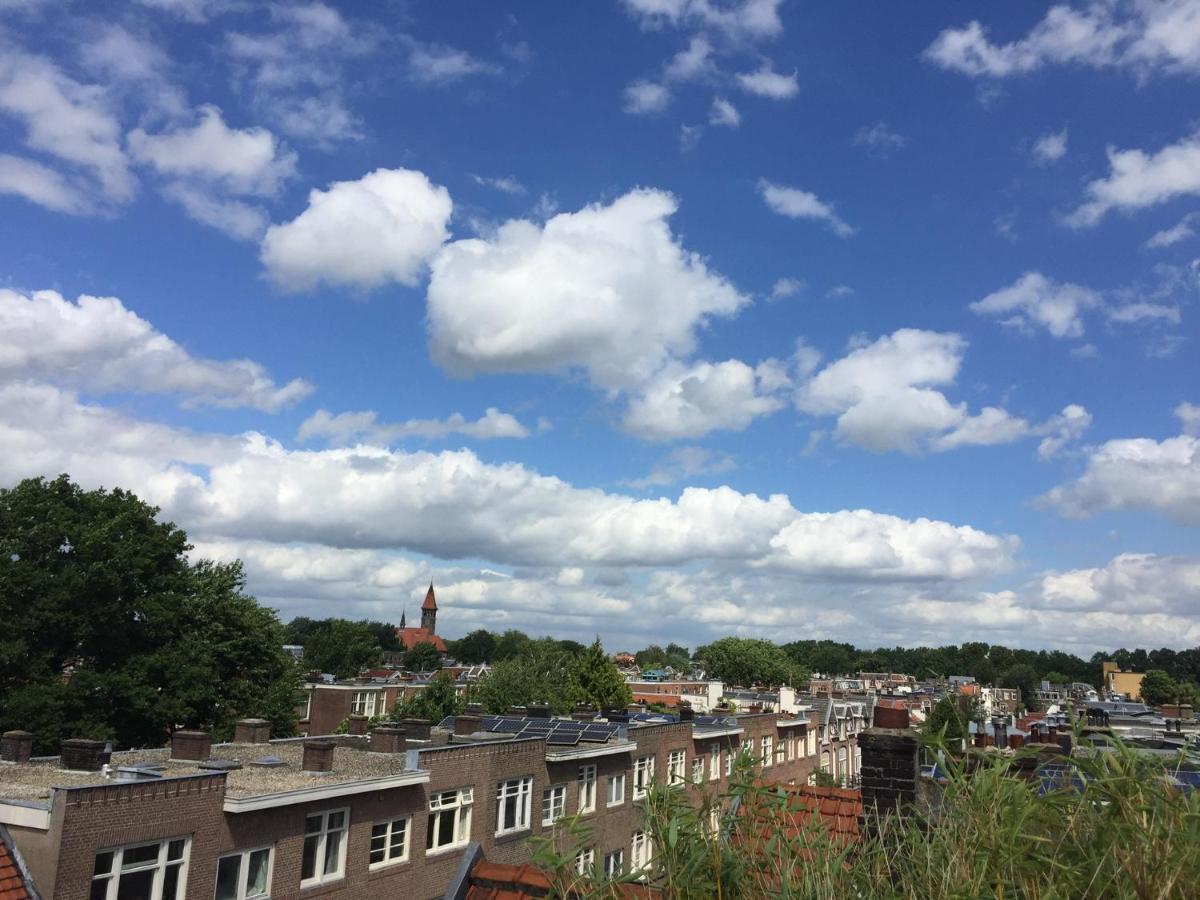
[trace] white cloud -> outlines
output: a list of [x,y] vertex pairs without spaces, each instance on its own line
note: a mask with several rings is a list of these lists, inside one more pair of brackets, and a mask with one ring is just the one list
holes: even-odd
[[636,115],[654,115],[662,112],[669,106],[671,99],[670,91],[665,85],[645,80],[638,80],[627,86],[624,93],[624,101],[623,108],[625,112]]
[[802,292],[807,286],[806,282],[802,279],[791,277],[782,277],[777,279],[772,288],[770,296],[774,300],[786,298],[794,296]]
[[736,41],[757,40],[774,37],[783,32],[778,10],[784,0],[734,0],[727,2],[720,0],[624,0],[624,7],[646,27],[706,28],[716,31],[728,40]]
[[460,49],[440,44],[423,43],[409,38],[410,54],[408,62],[409,77],[416,82],[427,84],[447,84],[475,75],[495,75],[501,71],[499,66],[479,59]]
[[1195,436],[1200,436],[1200,405],[1189,402],[1183,402],[1175,408],[1174,413],[1180,420],[1183,433]]
[[737,468],[734,460],[727,454],[696,446],[682,446],[673,450],[657,463],[646,476],[624,482],[628,486],[637,489],[642,489],[672,484],[704,475],[723,473]]
[[20,196],[31,202],[57,212],[77,214],[87,212],[91,206],[90,202],[58,172],[32,160],[0,153],[0,193]]
[[996,407],[984,407],[978,415],[965,417],[949,432],[934,439],[931,443],[935,450],[946,451],[962,446],[976,445],[981,446],[1012,443],[1028,434],[1030,429],[1029,423],[1024,419],[1013,416],[1004,409]]
[[1051,417],[1032,432],[1043,437],[1037,449],[1038,459],[1045,460],[1056,457],[1062,450],[1078,440],[1092,423],[1092,415],[1083,407],[1076,404],[1070,404],[1057,415]]
[[768,360],[753,368],[742,361],[732,359],[718,363],[700,362],[689,365],[668,365],[637,392],[622,421],[622,429],[646,440],[670,440],[682,438],[698,438],[716,430],[742,431],[755,419],[772,413],[785,406],[784,393],[791,383],[784,366],[776,360]]
[[513,176],[490,177],[471,174],[471,178],[476,184],[494,189],[512,196],[523,196],[527,191],[524,185]]
[[1157,249],[1168,247],[1192,238],[1196,236],[1195,224],[1200,221],[1200,213],[1193,212],[1186,215],[1175,225],[1169,228],[1159,231],[1146,241],[1146,248]]
[[1152,155],[1138,149],[1126,150],[1108,149],[1109,175],[1105,178],[1094,180],[1087,185],[1085,192],[1088,199],[1066,217],[1065,222],[1072,227],[1080,228],[1095,226],[1112,210],[1127,212],[1142,209],[1169,201],[1178,197],[1200,195],[1200,131],[1158,150]]
[[1080,10],[1064,4],[1052,6],[1024,38],[1005,44],[994,44],[988,37],[985,27],[975,20],[963,27],[943,30],[925,52],[926,58],[939,66],[971,76],[999,78],[1026,74],[1048,65],[1076,64],[1090,67],[1127,69],[1141,76],[1152,74],[1190,74],[1200,69],[1200,18],[1193,0],[1150,2],[1095,2]]
[[1064,127],[1061,131],[1048,133],[1039,137],[1032,147],[1032,155],[1035,163],[1042,166],[1050,165],[1060,160],[1066,155],[1068,144],[1069,130]]
[[269,227],[263,241],[261,259],[270,277],[286,291],[310,290],[323,282],[331,286],[346,286],[370,290],[391,282],[415,286],[428,261],[448,237],[447,225],[454,205],[446,188],[432,184],[422,172],[404,169],[378,169],[355,181],[334,182],[327,191],[311,190],[307,209],[290,222]]
[[511,438],[527,438],[532,433],[513,416],[490,406],[483,417],[470,422],[461,414],[456,412],[444,419],[412,419],[397,423],[379,422],[374,411],[349,412],[333,414],[324,409],[319,409],[301,424],[296,439],[302,442],[326,438],[330,444],[344,445],[363,440],[373,444],[388,445],[408,437],[438,439],[458,435],[480,439]]
[[692,37],[687,48],[676,54],[664,67],[664,77],[672,81],[688,81],[701,77],[711,70],[712,44],[702,35],[697,35]]
[[832,205],[821,200],[813,193],[795,188],[775,184],[765,179],[759,179],[758,188],[764,201],[772,211],[790,218],[815,220],[825,222],[835,234],[842,238],[852,236],[856,230],[837,215]]
[[302,452],[288,449],[255,433],[238,438],[208,438],[146,424],[102,408],[84,405],[53,388],[14,383],[0,389],[0,484],[47,472],[68,471],[83,486],[121,484],[156,506],[198,538],[312,542],[351,549],[394,549],[446,558],[485,559],[497,564],[553,566],[672,566],[702,560],[771,568],[796,575],[819,574],[842,580],[966,579],[992,575],[1010,569],[1017,539],[922,519],[906,520],[862,510],[824,513],[799,512],[783,494],[764,498],[726,488],[686,488],[676,500],[645,500],[572,486],[514,463],[489,465],[470,452],[408,453],[368,447]]
[[1174,557],[1143,553],[1122,553],[1102,567],[1078,569],[1059,573],[1050,573],[1042,577],[1032,601],[1038,608],[1078,613],[1096,610],[1127,613],[1132,619],[1148,614],[1182,616],[1194,619],[1200,609],[1200,558]]
[[209,183],[235,194],[270,195],[275,193],[283,182],[295,173],[296,155],[283,148],[271,132],[261,127],[234,129],[226,125],[218,108],[204,105],[199,111],[199,120],[193,127],[180,127],[158,134],[150,134],[139,128],[129,133],[128,142],[132,156],[167,176],[192,178]]
[[1155,512],[1183,525],[1200,525],[1200,438],[1184,434],[1161,441],[1145,438],[1111,440],[1089,451],[1085,471],[1075,480],[1054,488],[1041,498],[1065,516],[1077,518],[1089,517],[1099,512],[1115,510],[1135,510]]
[[712,102],[709,118],[709,123],[714,126],[719,127],[738,128],[741,122],[741,117],[739,112],[733,104],[724,98],[715,97]]
[[25,128],[25,144],[32,149],[46,153],[89,172],[106,198],[113,201],[126,202],[134,196],[137,184],[121,146],[121,126],[110,108],[106,92],[99,86],[82,84],[69,77],[47,59],[6,48],[0,55],[0,111],[20,120]]
[[201,223],[217,229],[237,239],[257,242],[262,238],[269,224],[268,215],[262,207],[231,199],[224,199],[210,191],[186,182],[170,182],[161,188],[163,195],[181,205],[190,217]]
[[853,145],[865,148],[869,153],[881,157],[885,157],[905,147],[909,142],[908,138],[894,131],[884,121],[878,121],[871,125],[862,127],[854,134]]
[[140,4],[172,13],[188,21],[197,23],[206,21],[213,12],[222,10],[229,5],[227,0],[137,0]]
[[1041,327],[1057,338],[1079,338],[1085,332],[1081,313],[1101,304],[1099,295],[1088,288],[1073,284],[1055,282],[1038,272],[1027,272],[1012,285],[997,291],[970,305],[971,310],[980,315],[1003,317],[1003,324],[1024,328]]
[[485,372],[557,372],[582,368],[596,386],[608,390],[633,388],[645,383],[668,362],[689,356],[695,349],[696,331],[712,316],[730,316],[750,300],[708,267],[700,256],[682,248],[667,222],[678,206],[674,197],[664,192],[639,188],[606,205],[591,205],[577,212],[556,214],[541,225],[525,220],[506,221],[491,239],[460,240],[446,245],[432,263],[427,300],[432,357],[442,366],[458,374]]
[[827,299],[838,299],[853,296],[856,292],[852,287],[842,284],[831,287],[826,294]]
[[735,77],[738,85],[747,93],[776,100],[785,100],[796,96],[799,91],[796,71],[789,75],[776,72],[770,63],[765,63],[755,72],[738,73]]
[[188,405],[246,406],[272,412],[291,405],[311,393],[311,385],[298,379],[279,387],[260,364],[249,360],[219,361],[195,357],[122,304],[118,298],[81,295],[74,304],[53,291],[40,291],[28,296],[0,288],[0,381],[39,379],[98,393],[124,392],[180,394]]
[[1163,321],[1178,325],[1182,319],[1178,306],[1141,301],[1123,304],[1109,309],[1107,315],[1110,321],[1124,324],[1128,324],[1148,321]]

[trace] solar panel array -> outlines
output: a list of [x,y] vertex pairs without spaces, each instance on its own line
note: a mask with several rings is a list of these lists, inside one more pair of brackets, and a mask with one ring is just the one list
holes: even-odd
[[[616,736],[620,729],[620,724],[562,719],[497,716],[483,716],[481,720],[481,731],[512,735],[516,737],[535,737],[544,738],[549,746],[574,746],[582,741],[604,743]],[[454,729],[454,717],[448,717],[439,724],[443,728]]]

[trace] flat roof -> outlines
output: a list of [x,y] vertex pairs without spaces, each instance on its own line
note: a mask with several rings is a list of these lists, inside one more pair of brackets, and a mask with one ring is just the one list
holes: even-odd
[[[367,752],[365,741],[362,749],[340,745],[335,748],[332,771],[311,775],[302,770],[303,742],[309,738],[280,740],[264,744],[212,744],[209,761],[226,760],[240,763],[243,767],[229,770],[204,768],[200,762],[169,760],[169,748],[113,752],[109,767],[160,766],[159,774],[164,778],[226,773],[226,797],[235,801],[246,801],[252,798],[340,786],[345,793],[345,786],[358,782],[370,782],[378,789],[402,785],[396,776],[415,776],[404,780],[416,784],[428,778],[427,773],[406,768],[406,753],[388,754]],[[139,783],[104,777],[100,773],[62,770],[58,757],[0,766],[0,800],[43,801],[50,799],[52,789]],[[270,767],[251,765],[266,757],[277,757],[284,764]]]

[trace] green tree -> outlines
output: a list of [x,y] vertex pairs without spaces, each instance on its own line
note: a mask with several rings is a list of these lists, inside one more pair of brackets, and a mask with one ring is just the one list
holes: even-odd
[[436,724],[448,716],[456,715],[462,711],[464,703],[457,693],[455,682],[447,672],[440,672],[433,677],[425,688],[411,698],[399,702],[394,706],[390,716],[393,720],[408,718],[426,719]]
[[459,640],[451,642],[449,646],[452,654],[459,662],[474,664],[490,662],[494,660],[497,642],[495,636],[489,631],[485,629],[479,629],[468,634]]
[[472,699],[482,705],[487,712],[495,714],[506,713],[511,707],[542,703],[548,705],[554,714],[568,713],[573,702],[566,691],[571,682],[573,660],[571,656],[559,648],[553,640],[529,641],[528,649],[522,656],[502,660],[473,688]]
[[157,510],[122,489],[85,491],[64,475],[52,480],[28,479],[0,494],[0,730],[23,727],[35,733],[38,753],[53,752],[62,738],[77,736],[109,738],[124,746],[154,746],[177,726],[208,727],[225,738],[237,718],[250,715],[269,717],[280,735],[294,730],[295,669],[282,647],[286,633],[274,615],[245,594],[241,564],[189,563],[187,535],[172,523],[157,521]]
[[338,678],[349,678],[378,663],[381,652],[377,637],[364,622],[353,622],[343,619],[328,619],[310,633],[304,646],[303,666],[310,671],[318,671],[331,674]]
[[502,633],[496,640],[493,661],[497,662],[518,657],[527,652],[532,642],[530,638],[519,630],[509,629]]
[[946,695],[935,704],[924,724],[924,731],[928,735],[942,734],[948,746],[967,737],[969,716],[964,710],[959,698],[951,695]]
[[1168,673],[1160,669],[1153,669],[1146,672],[1141,681],[1140,692],[1142,700],[1148,705],[1155,706],[1175,702],[1180,692],[1180,685]]
[[1035,671],[1032,665],[1025,663],[1017,663],[1004,670],[999,676],[1000,686],[1007,688],[1020,688],[1021,700],[1024,707],[1029,710],[1038,710],[1038,704],[1036,692],[1040,684]]
[[432,642],[423,641],[417,643],[404,654],[404,664],[407,669],[416,672],[427,672],[441,667],[442,654]]
[[726,637],[697,650],[696,654],[702,661],[709,676],[730,684],[743,685],[759,684],[768,685],[793,684],[803,682],[808,676],[779,646],[767,640]]
[[585,703],[595,709],[619,707],[624,707],[632,702],[632,694],[628,685],[602,647],[598,636],[593,643],[576,659],[572,669],[569,696],[575,703]]

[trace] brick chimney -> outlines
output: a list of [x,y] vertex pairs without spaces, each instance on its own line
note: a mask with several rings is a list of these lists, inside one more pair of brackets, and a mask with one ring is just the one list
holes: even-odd
[[369,750],[373,752],[394,754],[403,753],[407,750],[406,741],[407,732],[405,728],[392,725],[382,725],[373,730],[370,735]]
[[574,710],[572,714],[572,718],[577,721],[589,722],[594,720],[596,715],[595,710],[585,704],[580,704]]
[[74,771],[99,771],[104,763],[104,756],[106,748],[106,742],[76,738],[62,741],[60,747],[60,761],[62,768]]
[[912,728],[888,728],[876,726],[859,733],[858,740],[861,756],[861,791],[865,810],[868,814],[873,810],[880,816],[901,810],[915,801],[919,767],[919,735]]
[[470,735],[475,733],[481,729],[482,725],[482,720],[480,716],[464,714],[455,715],[454,728],[454,734],[460,736]]
[[251,744],[268,743],[270,739],[270,721],[259,718],[248,718],[236,721],[233,739],[235,743],[247,743]]
[[313,773],[326,773],[333,771],[333,763],[336,744],[331,741],[314,740],[304,742],[303,747],[302,771]]
[[881,699],[875,704],[873,715],[873,723],[875,727],[893,729],[907,729],[910,723],[909,710],[906,702],[902,700]]
[[694,711],[690,703],[681,703],[678,712],[680,722],[690,722],[694,720]]
[[549,719],[550,715],[550,711],[549,706],[542,704],[532,704],[527,707],[527,716],[531,718]]
[[171,737],[170,758],[176,760],[203,761],[209,759],[211,747],[211,737],[207,732],[196,730],[181,730],[173,733]]
[[0,738],[0,761],[19,763],[28,762],[32,755],[33,737],[31,733],[20,730],[13,730],[4,733]]
[[425,719],[408,718],[400,720],[399,724],[406,730],[408,738],[418,740],[423,740],[428,741],[430,738],[431,721]]
[[351,715],[348,720],[348,726],[347,733],[353,735],[363,735],[367,734],[368,717],[361,715]]

